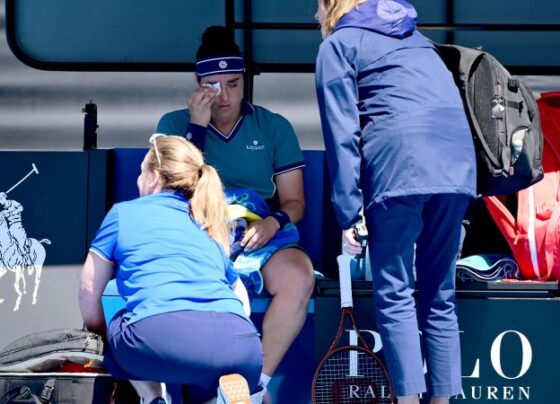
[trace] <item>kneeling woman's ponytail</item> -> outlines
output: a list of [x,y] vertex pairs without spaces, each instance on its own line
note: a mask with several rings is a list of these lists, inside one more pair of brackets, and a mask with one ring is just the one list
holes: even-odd
[[[161,175],[164,190],[176,190],[185,193],[190,200],[190,206],[192,217],[224,250],[229,256],[229,244],[227,214],[227,206],[222,184],[215,169],[204,163],[202,153],[191,143],[179,136],[162,136],[155,139],[155,144],[151,147],[147,161],[150,167]],[[157,148],[157,155],[154,148]]]
[[194,219],[205,227],[209,235],[221,245],[228,256],[229,254],[229,241],[227,219],[227,207],[223,190],[222,184],[216,171],[213,167],[203,163],[199,169],[199,178],[192,193],[191,202],[191,209]]

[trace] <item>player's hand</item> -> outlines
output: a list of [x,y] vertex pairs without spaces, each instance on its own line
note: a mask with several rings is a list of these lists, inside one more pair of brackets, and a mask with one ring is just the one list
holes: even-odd
[[211,107],[218,94],[218,91],[209,87],[200,87],[192,93],[188,100],[188,105],[190,116],[190,122],[205,127],[207,127],[211,119]]
[[351,228],[343,231],[342,236],[342,244],[343,250],[346,254],[355,255],[361,254],[363,249],[360,244],[355,237],[354,229],[352,226]]
[[258,221],[252,222],[247,229],[241,242],[241,244],[244,248],[245,251],[250,252],[258,249],[266,245],[274,236],[280,227],[279,223],[272,217],[268,217]]

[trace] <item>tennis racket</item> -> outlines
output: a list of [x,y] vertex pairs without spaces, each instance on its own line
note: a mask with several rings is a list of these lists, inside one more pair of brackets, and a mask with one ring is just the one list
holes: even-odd
[[[339,269],[341,304],[341,310],[339,326],[335,337],[328,351],[319,364],[315,373],[312,386],[312,404],[355,404],[360,403],[391,404],[395,402],[389,378],[385,366],[381,361],[371,350],[361,334],[353,314],[352,286],[349,265],[342,265],[339,260]],[[356,345],[338,346],[344,329],[346,318],[350,319],[354,334],[352,339],[356,341]],[[358,339],[362,346],[357,345]]]

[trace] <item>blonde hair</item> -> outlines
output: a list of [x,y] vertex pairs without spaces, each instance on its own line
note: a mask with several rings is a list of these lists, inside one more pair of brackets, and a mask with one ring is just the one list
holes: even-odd
[[322,21],[321,28],[322,32],[325,37],[329,35],[334,29],[339,20],[345,15],[360,4],[367,0],[320,0],[324,8],[324,20]]
[[191,143],[179,136],[163,136],[156,139],[159,156],[159,162],[152,144],[150,147],[146,160],[150,170],[156,171],[160,174],[163,184],[163,189],[183,191],[189,198],[191,213],[194,219],[223,249],[229,256],[229,238],[227,218],[227,207],[222,184],[216,171],[213,167],[204,163],[202,153]]

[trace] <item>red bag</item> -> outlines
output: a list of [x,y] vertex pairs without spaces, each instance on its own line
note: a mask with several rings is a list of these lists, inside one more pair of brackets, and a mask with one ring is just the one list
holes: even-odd
[[542,130],[544,139],[543,152],[543,158],[544,179],[517,193],[517,215],[516,219],[502,203],[503,198],[497,197],[485,197],[484,199],[491,215],[513,251],[514,256],[520,267],[523,279],[540,280],[560,280],[560,92],[543,93],[538,101]]

